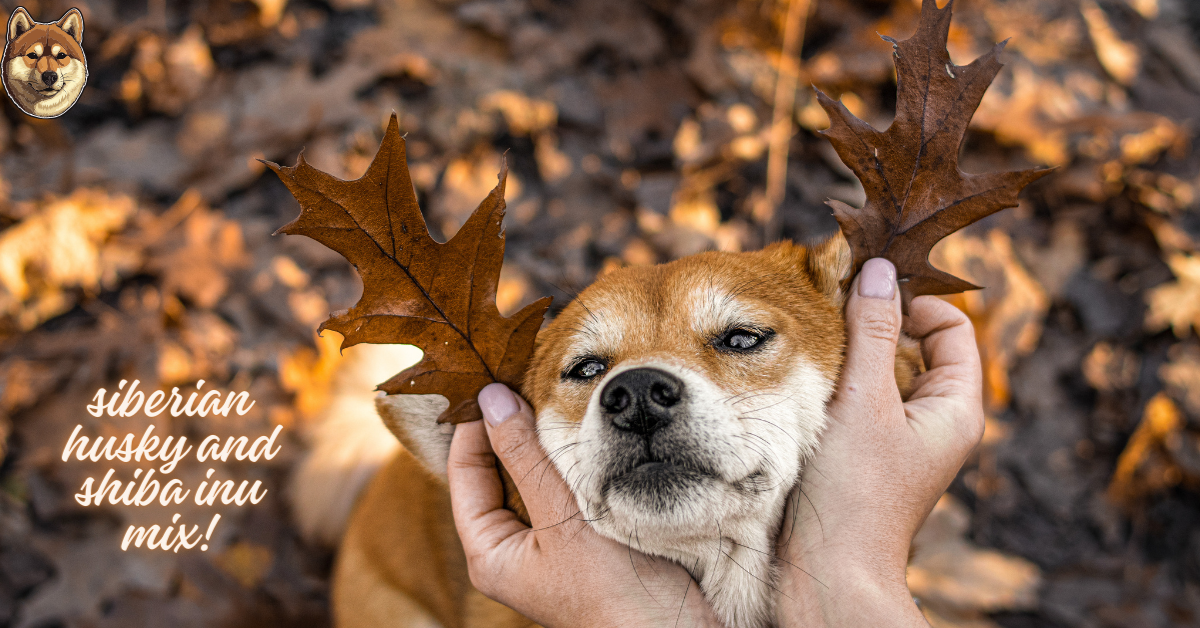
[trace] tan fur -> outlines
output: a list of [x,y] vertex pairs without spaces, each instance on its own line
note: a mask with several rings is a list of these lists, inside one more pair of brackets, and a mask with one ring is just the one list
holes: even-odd
[[[4,87],[12,100],[26,114],[41,118],[52,118],[63,114],[73,106],[82,92],[87,79],[86,57],[82,48],[83,18],[78,9],[70,9],[55,23],[35,23],[26,10],[18,6],[9,19],[2,71]],[[47,77],[55,78],[49,83],[45,82]]]
[[[844,339],[843,308],[851,261],[846,241],[839,235],[811,248],[781,242],[754,253],[704,253],[659,266],[627,268],[605,275],[573,301],[541,334],[522,392],[538,411],[539,428],[547,421],[578,423],[587,411],[592,385],[562,380],[572,355],[580,351],[580,330],[606,316],[621,317],[620,324],[597,325],[590,341],[615,365],[663,361],[682,363],[713,381],[734,383],[739,391],[771,386],[789,375],[797,362],[809,364],[828,382],[836,381],[842,362]],[[380,407],[388,425],[419,457],[403,451],[377,475],[360,499],[342,543],[334,576],[333,606],[337,627],[350,628],[381,626],[463,628],[531,625],[511,611],[486,600],[470,586],[462,551],[453,526],[444,474],[441,443],[448,437],[434,426],[434,416],[401,415],[393,403]],[[696,310],[710,307],[719,312],[728,307],[742,308],[776,331],[768,350],[734,359],[714,351],[705,339],[719,329],[696,329]],[[897,353],[897,381],[905,395],[922,362],[915,343],[905,338]],[[714,595],[737,595],[737,574],[713,565],[696,574]],[[723,601],[725,617],[748,617],[744,626],[767,621],[738,608],[736,599]],[[737,561],[758,561],[766,578],[774,574],[768,558],[745,552]],[[716,303],[680,303],[699,294],[737,295]],[[621,337],[597,337],[618,330]]]
[[521,628],[535,625],[507,608],[484,597],[471,586],[462,547],[454,527],[447,486],[429,472],[410,454],[402,450],[370,483],[353,514],[338,555],[333,578],[332,602],[336,627],[368,627]]

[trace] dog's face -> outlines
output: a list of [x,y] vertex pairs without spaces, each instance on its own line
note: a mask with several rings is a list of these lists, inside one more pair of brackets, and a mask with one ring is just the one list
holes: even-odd
[[87,79],[86,59],[82,48],[83,18],[78,9],[70,9],[57,23],[38,23],[33,21],[24,8],[17,8],[9,19],[3,69],[4,86],[15,104],[27,114],[42,118],[55,117],[64,113],[75,103],[82,91]]
[[712,539],[743,526],[761,527],[769,513],[780,513],[782,500],[796,481],[802,459],[812,451],[825,422],[825,407],[839,372],[844,337],[839,283],[849,271],[849,251],[840,235],[813,249],[782,243],[754,253],[705,253],[658,266],[627,268],[605,275],[584,291],[539,335],[538,347],[522,390],[536,409],[540,442],[574,493],[584,514],[602,534],[636,547],[683,550]]

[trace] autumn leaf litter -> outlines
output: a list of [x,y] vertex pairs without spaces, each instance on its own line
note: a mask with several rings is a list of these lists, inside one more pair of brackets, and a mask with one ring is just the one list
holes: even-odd
[[[497,287],[499,311],[507,316],[545,294],[561,305],[598,273],[623,264],[658,262],[708,248],[753,249],[765,231],[752,212],[763,191],[783,2],[578,3],[337,0],[333,2],[219,2],[88,5],[90,85],[72,115],[38,126],[5,114],[0,169],[7,192],[0,232],[0,307],[5,338],[0,364],[0,426],[6,453],[0,483],[0,625],[318,625],[327,622],[328,549],[300,540],[283,499],[283,484],[329,394],[339,352],[310,332],[333,311],[354,306],[360,289],[348,263],[316,243],[268,235],[297,212],[289,193],[257,159],[293,164],[302,147],[312,166],[349,180],[366,172],[393,110],[405,135],[413,185],[434,239],[447,241],[487,195],[508,151],[507,259]],[[1200,103],[1200,64],[1193,6],[1179,1],[974,0],[957,2],[948,40],[952,60],[970,60],[1009,38],[1000,71],[968,128],[960,169],[976,174],[1054,166],[1057,174],[1030,186],[1017,207],[989,217],[933,248],[934,267],[988,289],[951,297],[975,321],[985,362],[988,427],[984,442],[927,525],[910,580],[936,626],[1187,626],[1200,618],[1200,465],[1200,348],[1192,260],[1197,256],[1200,159],[1190,145]],[[273,464],[220,469],[267,482],[273,498],[222,523],[233,532],[210,557],[113,552],[129,511],[83,512],[71,500],[82,470],[56,460],[90,393],[120,377],[139,377],[145,386],[185,385],[199,378],[252,392],[259,411],[234,425],[179,421],[177,433],[263,431],[282,423],[290,441]],[[876,33],[903,39],[916,29],[917,3],[817,0],[800,53],[805,78],[875,128],[888,128],[895,100],[889,46]],[[818,131],[829,122],[814,93],[799,90],[779,228],[790,238],[813,239],[834,229],[826,198],[861,207],[865,192]],[[100,435],[138,428],[125,421],[91,424]]]

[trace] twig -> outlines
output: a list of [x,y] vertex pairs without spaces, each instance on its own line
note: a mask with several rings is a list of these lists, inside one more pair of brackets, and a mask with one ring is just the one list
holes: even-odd
[[772,125],[769,134],[767,176],[764,200],[755,208],[755,218],[763,224],[767,242],[778,239],[781,229],[778,209],[785,195],[789,143],[794,132],[793,121],[796,88],[800,71],[799,58],[808,16],[815,0],[782,0],[788,2],[773,106]]

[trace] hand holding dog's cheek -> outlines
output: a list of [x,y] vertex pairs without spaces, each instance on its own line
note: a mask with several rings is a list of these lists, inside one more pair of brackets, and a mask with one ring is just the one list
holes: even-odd
[[[472,584],[482,593],[514,609],[544,626],[718,626],[715,618],[687,572],[669,561],[651,558],[598,535],[579,515],[573,495],[538,444],[533,414],[528,404],[500,383],[485,387],[478,398],[486,420],[457,425],[449,457],[448,472],[454,518],[466,555]],[[526,526],[504,506],[503,486],[495,465],[498,457],[514,479],[529,513],[533,528]]]
[[819,449],[803,471],[799,489],[791,498],[777,546],[781,567],[779,621],[784,626],[927,625],[908,592],[904,574],[912,538],[982,435],[981,377],[978,354],[969,320],[956,308],[932,296],[913,299],[905,331],[919,340],[928,370],[916,379],[908,401],[902,401],[894,376],[896,346],[903,320],[892,264],[878,259],[867,262],[852,288],[846,309],[847,349],[845,365],[829,410],[830,420]]

